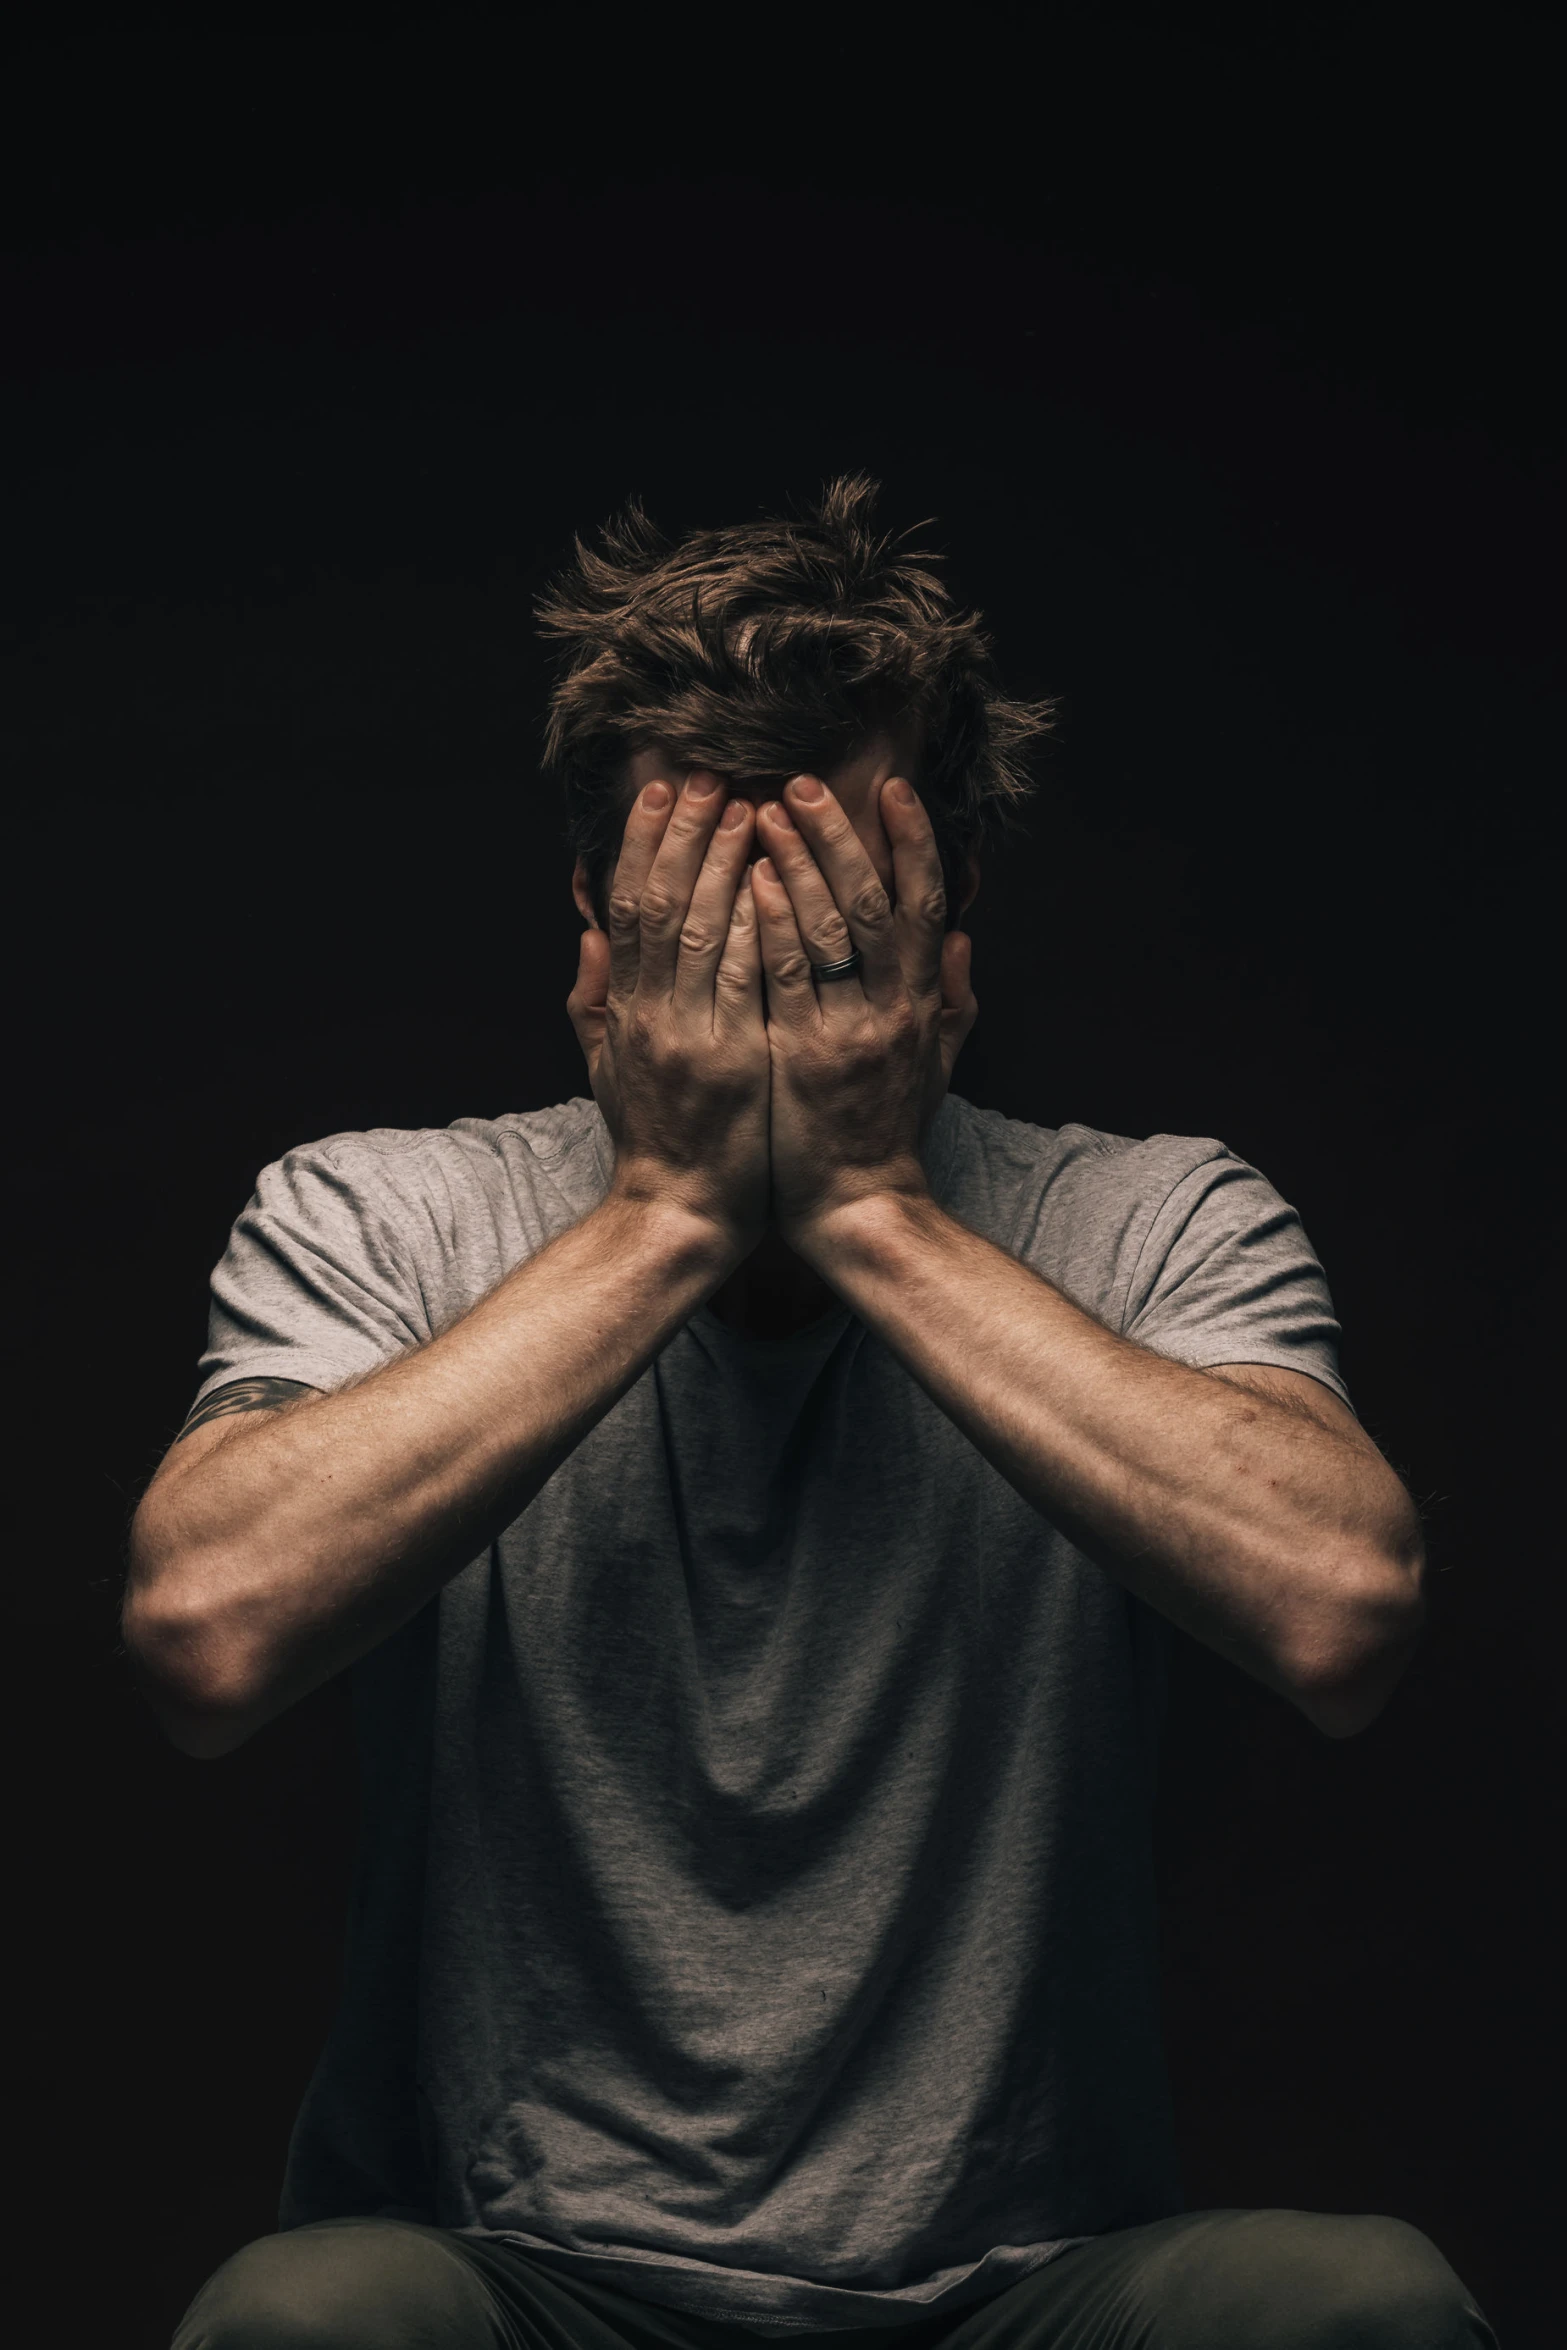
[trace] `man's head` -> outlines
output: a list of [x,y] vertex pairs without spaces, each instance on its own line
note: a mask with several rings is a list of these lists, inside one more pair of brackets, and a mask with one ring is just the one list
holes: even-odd
[[984,842],[1028,795],[1027,754],[1049,724],[1049,706],[1004,695],[978,615],[956,611],[930,555],[873,528],[876,485],[857,476],[833,482],[807,514],[664,538],[635,504],[602,531],[597,549],[578,542],[575,561],[539,601],[540,627],[561,648],[546,737],[546,764],[566,791],[570,840],[579,857],[579,889],[601,918],[630,800],[650,776],[706,766],[749,797],[775,796],[793,775],[807,771],[846,785],[845,812],[862,792],[872,810],[880,775],[902,771],[915,783],[930,813],[947,883],[950,923],[973,890],[973,864]]

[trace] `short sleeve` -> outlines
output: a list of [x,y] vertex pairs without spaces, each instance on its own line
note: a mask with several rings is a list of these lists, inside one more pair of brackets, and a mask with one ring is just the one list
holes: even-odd
[[1133,1272],[1124,1335],[1195,1369],[1247,1363],[1305,1372],[1350,1404],[1339,1366],[1340,1329],[1324,1272],[1295,1209],[1285,1202],[1258,1170],[1217,1145],[1214,1154],[1177,1182],[1150,1224]]
[[255,1194],[233,1228],[227,1250],[212,1276],[208,1348],[201,1361],[199,1397],[234,1379],[263,1376],[295,1380],[328,1393],[388,1361],[432,1335],[417,1273],[379,1201],[372,1153],[325,1143],[291,1153],[262,1172]]

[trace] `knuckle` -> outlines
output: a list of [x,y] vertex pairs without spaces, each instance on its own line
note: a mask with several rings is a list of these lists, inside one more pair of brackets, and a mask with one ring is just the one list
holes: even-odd
[[699,918],[689,917],[682,923],[679,934],[679,944],[681,951],[694,957],[703,957],[712,953],[722,942]]
[[642,927],[655,930],[667,929],[682,920],[684,909],[664,886],[650,885],[642,895],[640,913]]
[[629,888],[612,891],[608,901],[607,912],[611,932],[623,935],[635,930],[640,919],[640,900]]
[[879,880],[873,879],[856,886],[850,897],[847,910],[850,920],[873,930],[885,921],[888,911],[887,895]]
[[914,899],[914,912],[920,921],[932,927],[942,927],[946,918],[946,894],[943,886],[937,881],[917,892]]

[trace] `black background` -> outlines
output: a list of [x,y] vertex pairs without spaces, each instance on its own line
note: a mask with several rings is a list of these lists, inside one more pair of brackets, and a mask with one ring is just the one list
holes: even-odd
[[1395,2211],[1431,2232],[1517,2347],[1556,2338],[1560,1558],[1544,1390],[1557,1202],[1546,818],[1560,766],[1560,456],[1550,153],[1561,56],[1542,15],[1487,9],[1423,28],[1365,11],[1230,36],[1119,17],[804,15],[762,30],[693,17],[657,33],[390,17],[372,42],[83,35],[8,53],[4,288],[9,835],[12,1468],[6,1659],[15,1932],[3,2085],[17,2282],[35,2259],[70,2302],[50,2336],[156,2350],[202,2275],[271,2221],[287,2130],[333,2002],[355,1800],[343,1692],[330,1688],[217,1765],[174,1755],[131,1690],[113,1625],[127,1512],[190,1399],[209,1270],[262,1162],[321,1133],[533,1106],[584,1089],[563,1008],[576,937],[556,814],[534,780],[542,685],[527,605],[570,538],[635,489],[670,527],[749,516],[854,465],[883,479],[890,522],[934,516],[959,590],[987,610],[1014,687],[1063,699],[1031,834],[993,862],[971,922],[982,1019],[957,1081],[972,1098],[1041,1123],[1221,1134],[1300,1206],[1335,1287],[1360,1411],[1428,1510],[1430,1632],[1399,1696],[1362,1739],[1335,1745],[1205,1654],[1180,1643],[1161,1812],[1169,2034],[1191,2201]]

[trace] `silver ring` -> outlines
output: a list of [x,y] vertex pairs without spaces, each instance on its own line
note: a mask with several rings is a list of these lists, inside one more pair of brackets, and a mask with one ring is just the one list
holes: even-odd
[[810,966],[814,977],[817,981],[830,981],[851,977],[860,969],[862,959],[860,951],[856,949],[843,959],[826,964]]

